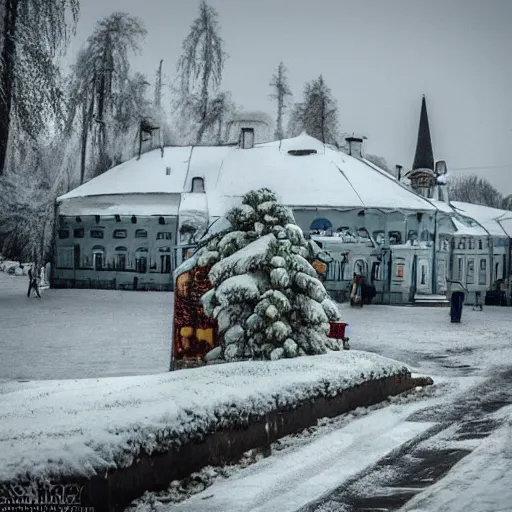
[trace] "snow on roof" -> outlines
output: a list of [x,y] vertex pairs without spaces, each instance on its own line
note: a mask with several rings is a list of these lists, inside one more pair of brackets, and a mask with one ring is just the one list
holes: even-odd
[[500,224],[496,219],[502,217],[508,212],[504,210],[489,207],[485,206],[462,202],[452,201],[451,204],[460,214],[473,219],[485,229],[490,235],[502,237],[508,236],[507,234]]
[[488,235],[487,231],[483,227],[476,223],[471,223],[474,225],[468,225],[467,218],[465,219],[457,215],[450,218],[456,230],[455,235],[475,236],[484,237]]
[[[305,134],[294,138],[260,144],[251,149],[232,149],[226,156],[217,174],[211,176],[206,180],[213,180],[216,184],[207,186],[210,214],[217,217],[225,214],[228,205],[233,199],[242,197],[248,190],[267,187],[273,190],[284,204],[294,207],[322,207],[402,209],[411,209],[422,211],[431,211],[436,210],[429,202],[400,185],[392,176],[379,172],[357,159],[347,155]],[[316,154],[300,156],[289,155],[288,150],[315,150]]]
[[512,211],[508,216],[506,215],[502,218],[498,219],[498,221],[500,225],[507,234],[508,236],[512,238]]
[[[233,206],[239,203],[242,196],[249,190],[264,187],[272,189],[283,203],[291,207],[336,208],[379,208],[385,210],[433,211],[437,208],[446,206],[434,204],[408,189],[389,174],[374,165],[350,156],[304,133],[297,137],[274,142],[258,144],[251,150],[230,146],[166,147],[162,158],[159,148],[145,154],[138,160],[135,158],[118,166],[59,198],[62,202],[95,196],[109,196],[108,203],[114,212],[112,196],[125,195],[123,201],[127,201],[122,213],[130,206],[130,195],[159,194],[183,194],[191,191],[193,179],[199,177],[204,179],[210,218],[223,216]],[[298,156],[289,154],[289,150],[309,150],[316,150],[315,154]],[[84,203],[83,207],[94,209],[94,203]],[[176,214],[174,205],[171,213],[158,212],[162,214]],[[146,214],[157,214],[148,210]]]
[[[191,157],[194,162],[212,161],[213,165],[217,165],[222,159],[222,155],[230,148],[222,147],[188,147],[166,147],[162,158],[161,149],[156,149],[142,155],[140,159],[134,158],[115,167],[75,189],[58,198],[59,201],[74,198],[101,195],[162,193],[183,193]],[[189,187],[186,191],[190,191]]]
[[59,207],[59,214],[66,216],[78,216],[95,215],[99,214],[108,216],[119,215],[140,215],[177,216],[180,203],[180,194],[122,194],[102,195],[86,197],[79,197],[67,199],[63,199]]
[[454,209],[448,204],[446,202],[434,199],[428,199],[428,201],[434,205],[438,211],[452,215],[454,214]]

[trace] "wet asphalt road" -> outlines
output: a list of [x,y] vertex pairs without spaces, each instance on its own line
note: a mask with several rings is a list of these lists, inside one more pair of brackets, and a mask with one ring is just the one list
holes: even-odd
[[[443,477],[456,463],[472,451],[471,441],[488,437],[501,423],[489,415],[512,403],[512,367],[500,370],[477,386],[472,388],[456,400],[434,408],[426,408],[412,415],[408,420],[415,421],[436,422],[435,426],[366,470],[319,500],[303,508],[299,512],[385,512],[397,511],[414,496]],[[468,365],[456,365],[452,370],[458,374],[471,374],[473,369]],[[456,441],[470,441],[461,448],[453,446]],[[441,365],[444,357],[439,357]]]

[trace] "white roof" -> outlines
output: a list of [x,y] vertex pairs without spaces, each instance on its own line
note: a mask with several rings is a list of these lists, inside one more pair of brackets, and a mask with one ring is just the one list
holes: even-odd
[[460,213],[473,219],[485,229],[490,235],[502,237],[506,237],[508,235],[496,219],[502,217],[509,212],[503,210],[475,204],[455,201],[451,201],[451,205]]
[[434,205],[438,211],[449,214],[454,214],[454,209],[448,204],[446,202],[434,199],[428,199],[428,201]]
[[512,211],[507,215],[506,215],[498,220],[501,227],[502,227],[509,237],[512,237]]
[[178,216],[180,201],[180,194],[154,194],[118,194],[71,198],[62,200],[58,210],[60,214],[66,216],[82,216],[99,214],[108,216],[119,215],[139,215]]
[[[160,149],[156,149],[142,155],[140,159],[134,158],[117,166],[62,196],[58,198],[59,201],[73,198],[102,195],[133,194],[173,193],[189,192],[190,188],[184,189],[191,157],[195,166],[197,162],[211,161],[213,165],[218,166],[224,153],[232,148],[226,147],[188,147],[165,147],[163,157]],[[170,174],[166,174],[169,166]]]
[[[432,211],[436,209],[429,202],[400,185],[395,178],[333,148],[305,134],[295,138],[256,145],[253,149],[243,149],[233,148],[226,156],[219,170],[206,178],[206,185],[210,215],[221,216],[249,190],[263,187],[267,187],[275,192],[283,203],[292,207],[376,208],[395,210],[410,209],[418,211]],[[288,150],[311,149],[316,150],[317,154],[302,156],[289,155]]]
[[[512,212],[466,203],[452,202],[451,207],[444,202],[425,198],[411,191],[388,173],[371,163],[350,156],[305,134],[294,138],[259,144],[250,150],[231,146],[210,146],[166,147],[163,154],[157,149],[119,165],[85,184],[60,197],[62,214],[83,215],[98,213],[98,207],[106,211],[101,214],[177,215],[180,201],[196,200],[184,195],[191,191],[193,177],[204,178],[209,218],[221,217],[233,206],[239,203],[242,196],[249,190],[266,187],[274,191],[285,205],[298,208],[375,208],[385,210],[440,211],[453,217],[455,212],[473,219],[493,236],[505,236],[512,233],[512,221],[506,221],[507,228],[501,228],[498,218],[512,218]],[[459,233],[476,234],[476,226],[466,226],[464,222],[454,222]],[[289,155],[288,150],[315,150],[316,154],[301,156]],[[183,211],[195,209],[188,206],[184,205]]]
[[479,224],[475,223],[471,226],[468,225],[460,218],[453,216],[451,220],[456,230],[455,235],[460,235],[480,237],[484,237],[488,236],[488,232],[481,226]]

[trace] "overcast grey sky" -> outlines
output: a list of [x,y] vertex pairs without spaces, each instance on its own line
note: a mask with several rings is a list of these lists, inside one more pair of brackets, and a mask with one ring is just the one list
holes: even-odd
[[[232,91],[235,102],[248,110],[265,110],[273,115],[273,105],[268,97],[272,73],[281,59],[288,68],[290,84],[296,101],[301,98],[303,84],[322,73],[338,102],[341,129],[368,136],[366,151],[384,156],[393,167],[398,162],[409,169],[413,161],[422,94],[426,95],[435,159],[446,159],[449,169],[480,167],[478,174],[486,177],[505,194],[512,192],[512,0],[208,0],[218,11],[228,59],[225,66],[222,88]],[[199,0],[82,0],[77,37],[72,43],[70,57],[83,44],[97,20],[115,11],[125,11],[142,19],[148,31],[143,55],[134,59],[134,68],[153,78],[160,59],[164,58],[164,73],[173,77],[183,41],[197,12]]]

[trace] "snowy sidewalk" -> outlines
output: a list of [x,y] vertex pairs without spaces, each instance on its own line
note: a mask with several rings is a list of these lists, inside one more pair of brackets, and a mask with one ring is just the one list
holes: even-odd
[[265,512],[269,511],[294,512],[308,503],[320,497],[406,442],[426,431],[433,424],[404,421],[411,414],[429,404],[436,404],[436,399],[428,402],[419,402],[403,406],[390,406],[354,421],[345,427],[321,437],[317,440],[283,456],[275,455],[245,469],[228,479],[219,481],[202,492],[193,496],[183,503],[169,507],[169,512]]

